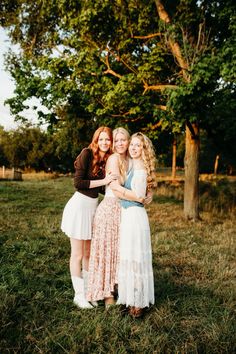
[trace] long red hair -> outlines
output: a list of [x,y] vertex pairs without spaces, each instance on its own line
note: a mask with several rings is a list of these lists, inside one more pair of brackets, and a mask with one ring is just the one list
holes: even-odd
[[[111,128],[105,126],[101,126],[95,131],[93,136],[92,141],[89,146],[89,147],[92,151],[93,155],[93,159],[92,166],[93,166],[92,170],[94,175],[97,175],[99,170],[102,169],[102,170],[105,175],[105,168],[106,162],[108,158],[112,153],[112,149],[113,137]],[[101,156],[98,144],[98,140],[100,135],[102,132],[106,132],[109,137],[111,141],[111,145],[109,149],[105,154],[104,156]]]

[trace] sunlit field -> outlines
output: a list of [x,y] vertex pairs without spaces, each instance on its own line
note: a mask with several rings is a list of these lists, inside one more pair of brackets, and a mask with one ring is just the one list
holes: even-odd
[[236,351],[235,340],[235,248],[236,220],[235,216],[236,192],[236,184],[225,180],[201,182],[200,189],[201,221],[196,223],[185,220],[183,216],[183,185],[173,186],[159,183],[152,202],[147,208],[151,223],[156,304],[148,310],[144,318],[136,320],[122,314],[121,309],[117,306],[105,310],[102,302],[94,310],[79,310],[72,303],[73,296],[68,267],[70,249],[68,240],[60,230],[60,223],[63,207],[74,191],[72,178],[61,177],[54,179],[26,179],[22,182],[0,181],[1,210],[0,215],[1,245],[1,283],[0,287],[1,325],[0,353],[71,353],[123,353],[168,353],[172,354],[199,353],[231,354]]

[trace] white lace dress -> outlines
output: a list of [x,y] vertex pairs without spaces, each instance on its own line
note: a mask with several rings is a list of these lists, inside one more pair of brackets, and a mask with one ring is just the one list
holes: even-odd
[[[134,204],[135,205],[124,208],[122,205],[121,218],[120,243],[120,257],[118,273],[118,291],[119,295],[117,304],[124,304],[127,306],[133,306],[142,308],[147,307],[151,304],[154,304],[154,284],[152,264],[152,256],[149,221],[145,208]],[[146,193],[146,170],[133,170],[130,180],[130,186],[125,184],[126,188],[130,188],[140,197],[144,197]],[[127,179],[129,181],[129,175]]]

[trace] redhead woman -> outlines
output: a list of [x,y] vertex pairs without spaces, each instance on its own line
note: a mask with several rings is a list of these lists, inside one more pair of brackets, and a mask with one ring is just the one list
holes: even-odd
[[108,158],[112,152],[112,132],[110,128],[106,127],[100,127],[95,132],[89,147],[83,149],[76,159],[74,164],[75,168],[74,184],[76,191],[67,203],[64,209],[62,218],[61,229],[70,239],[71,248],[70,265],[70,271],[74,293],[74,303],[81,308],[94,308],[85,298],[85,293],[88,271],[88,266],[90,254],[90,246],[92,234],[92,225],[94,216],[98,203],[98,195],[102,186],[107,185],[118,177],[111,174],[105,175],[105,166]]

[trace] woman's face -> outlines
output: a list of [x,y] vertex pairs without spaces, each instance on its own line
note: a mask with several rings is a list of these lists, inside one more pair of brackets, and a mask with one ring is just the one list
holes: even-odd
[[117,133],[114,140],[114,150],[121,155],[124,154],[126,154],[129,144],[129,141],[123,133]]
[[143,147],[143,143],[142,142],[138,137],[134,137],[133,139],[132,137],[129,147],[129,153],[131,157],[131,158],[136,159],[142,158],[141,157]]
[[98,146],[100,151],[105,153],[106,152],[108,151],[111,146],[111,140],[109,136],[106,132],[101,132],[98,139]]

